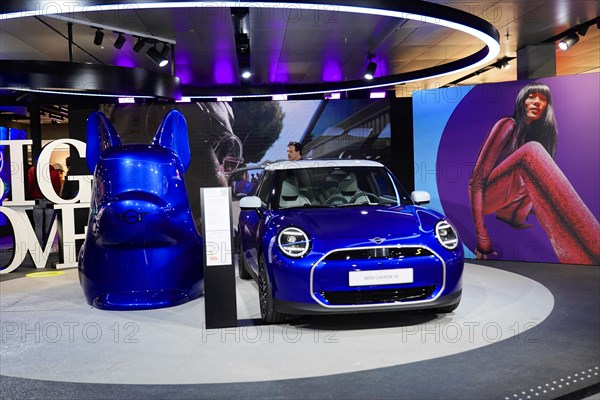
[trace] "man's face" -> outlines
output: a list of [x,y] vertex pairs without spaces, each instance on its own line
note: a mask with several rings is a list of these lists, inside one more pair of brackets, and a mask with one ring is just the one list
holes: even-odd
[[288,160],[292,161],[296,161],[301,159],[301,157],[300,152],[296,151],[296,149],[294,145],[288,145],[287,150],[287,152]]

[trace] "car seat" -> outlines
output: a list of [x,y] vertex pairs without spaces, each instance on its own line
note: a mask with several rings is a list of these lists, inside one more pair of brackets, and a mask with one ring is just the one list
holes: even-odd
[[338,183],[334,176],[328,175],[323,183],[319,187],[319,194],[316,196],[321,204],[326,204],[328,199],[332,198],[332,195],[338,192]]
[[287,176],[282,183],[281,194],[280,193],[279,205],[281,208],[300,207],[306,204],[310,204],[309,200],[299,192],[298,179],[294,176]]
[[[340,197],[344,198],[348,202],[360,202],[369,201],[369,198],[366,196],[359,196],[363,192],[359,189],[356,176],[354,173],[350,173],[339,183],[339,191],[331,197]],[[355,195],[359,195],[353,201],[352,199]]]

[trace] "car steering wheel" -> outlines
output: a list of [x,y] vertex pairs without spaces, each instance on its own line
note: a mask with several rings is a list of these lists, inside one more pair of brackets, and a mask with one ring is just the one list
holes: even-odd
[[332,204],[336,201],[340,201],[341,200],[340,204],[344,204],[348,203],[348,200],[341,196],[332,196],[334,197],[330,197],[326,202],[326,204]]
[[356,199],[360,198],[361,196],[365,196],[372,199],[375,199],[375,202],[379,202],[380,199],[379,198],[376,194],[368,192],[361,192],[356,194],[350,198],[349,203],[352,203],[356,201]]

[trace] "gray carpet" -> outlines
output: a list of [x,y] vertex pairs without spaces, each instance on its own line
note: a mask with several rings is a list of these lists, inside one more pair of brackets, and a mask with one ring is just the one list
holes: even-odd
[[[473,302],[465,301],[449,320],[420,313],[390,313],[359,316],[306,317],[284,326],[273,328],[257,325],[257,310],[251,305],[237,314],[246,316],[245,329],[261,329],[268,339],[270,331],[277,337],[287,328],[289,334],[301,332],[301,338],[295,343],[276,339],[248,347],[252,352],[228,364],[214,362],[212,374],[230,383],[182,384],[199,375],[189,371],[189,356],[197,355],[197,349],[192,349],[185,355],[176,344],[171,353],[160,350],[148,356],[159,359],[164,367],[164,377],[180,376],[179,384],[134,384],[144,367],[125,344],[121,343],[122,355],[117,360],[96,342],[80,361],[80,367],[110,383],[75,383],[72,371],[62,379],[57,379],[62,367],[72,366],[67,348],[43,352],[26,342],[21,349],[7,348],[11,339],[4,339],[0,368],[11,371],[12,376],[0,375],[0,393],[3,398],[275,398],[370,398],[471,399],[583,398],[598,392],[600,356],[600,267],[487,262],[470,268],[477,272],[469,284],[475,292],[485,289]],[[241,351],[235,340],[236,332],[223,336],[220,331],[205,337],[205,342],[218,350],[210,358],[215,360],[215,355],[235,360],[232,354]],[[502,271],[512,271],[540,284],[527,285],[528,279],[515,281],[503,298],[494,299],[496,293],[503,294],[503,286],[484,281],[487,272],[491,278],[502,276]],[[554,299],[554,308],[528,317],[529,305],[518,308],[523,298],[542,299],[541,306],[551,300],[545,297],[544,286]],[[64,308],[63,320],[77,309],[75,288],[70,287],[62,298],[55,299],[54,308]],[[192,308],[160,315],[158,322],[182,323],[182,315],[195,315]],[[398,361],[403,347],[408,355],[413,346],[422,346],[413,354],[425,353],[420,359],[407,357],[406,362],[391,366],[390,359]],[[516,318],[503,321],[500,314],[477,312],[487,301],[496,312],[504,311]],[[5,312],[5,291],[0,293],[3,323],[18,321],[15,316]],[[211,371],[211,365],[200,360],[193,360],[201,371]],[[166,326],[163,341],[180,340]],[[40,312],[33,302],[21,305],[21,314],[31,305],[30,313]],[[134,322],[152,318],[144,313],[126,318]],[[122,320],[111,331],[103,330],[112,335],[117,328],[126,334]],[[36,354],[48,353],[40,358],[41,368],[33,364]],[[57,342],[43,344],[53,350],[61,345]],[[447,349],[447,356],[430,349]],[[288,371],[295,372],[289,379],[282,378]],[[256,335],[251,337],[247,330],[245,339],[256,340]],[[334,366],[347,368],[335,374]],[[28,375],[23,372],[29,369],[40,370]],[[56,370],[44,373],[55,362]],[[253,287],[248,285],[245,294],[252,293]],[[23,360],[23,365],[14,367],[17,360]],[[339,342],[327,343],[327,336]],[[483,337],[484,344],[473,344]],[[15,377],[14,371],[20,371],[20,377]],[[276,380],[265,380],[271,374]],[[36,375],[38,379],[23,378]],[[4,324],[4,329],[15,327]]]

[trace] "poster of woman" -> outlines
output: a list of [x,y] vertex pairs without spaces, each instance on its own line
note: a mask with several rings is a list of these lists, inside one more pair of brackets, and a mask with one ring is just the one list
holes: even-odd
[[[596,265],[600,263],[599,184],[600,121],[597,111],[599,107],[599,73],[470,87],[458,96],[449,93],[438,97],[437,107],[446,107],[445,121],[439,123],[435,191],[439,196],[439,204],[456,224],[473,258],[482,258]],[[415,102],[415,121],[426,108]],[[425,149],[415,146],[415,159],[420,160]],[[424,125],[415,123],[415,143]]]

